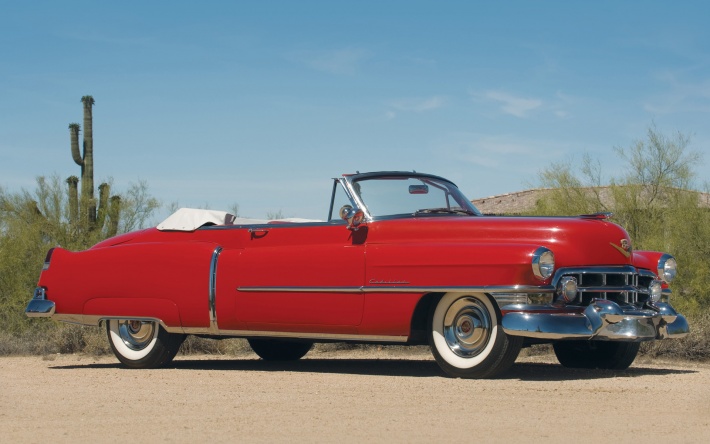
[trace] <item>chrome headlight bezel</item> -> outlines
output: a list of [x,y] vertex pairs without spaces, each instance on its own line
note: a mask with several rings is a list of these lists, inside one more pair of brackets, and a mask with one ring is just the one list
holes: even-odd
[[555,266],[554,253],[546,247],[539,247],[533,254],[531,264],[533,273],[539,280],[545,280],[551,277],[555,270]]
[[673,281],[677,274],[677,263],[674,257],[668,254],[663,254],[659,259],[657,267],[657,271],[658,277],[667,283],[669,283]]

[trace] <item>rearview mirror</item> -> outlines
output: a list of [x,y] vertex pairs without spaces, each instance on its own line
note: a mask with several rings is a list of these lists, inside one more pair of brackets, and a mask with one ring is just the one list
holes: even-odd
[[428,194],[429,188],[427,185],[410,185],[409,188],[409,194],[416,195],[424,194]]

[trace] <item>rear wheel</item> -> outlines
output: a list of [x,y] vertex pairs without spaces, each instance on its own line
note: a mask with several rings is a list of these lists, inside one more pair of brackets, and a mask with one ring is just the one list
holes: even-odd
[[284,340],[253,338],[248,340],[250,346],[255,353],[264,360],[273,361],[291,361],[300,359],[308,353],[313,346],[313,342],[287,341]]
[[440,366],[449,376],[465,378],[491,378],[507,370],[514,362],[522,346],[522,337],[507,336],[500,325],[500,316],[496,310],[492,301],[484,294],[462,295],[448,292],[439,300],[432,314],[429,340],[433,355]]
[[561,341],[553,344],[554,351],[559,362],[564,366],[569,368],[602,369],[622,370],[628,368],[634,361],[640,346],[640,342],[620,342],[598,341]]
[[157,368],[167,364],[175,357],[186,335],[168,333],[155,321],[132,320],[124,319],[111,319],[106,322],[108,339],[112,350],[121,363],[130,368]]

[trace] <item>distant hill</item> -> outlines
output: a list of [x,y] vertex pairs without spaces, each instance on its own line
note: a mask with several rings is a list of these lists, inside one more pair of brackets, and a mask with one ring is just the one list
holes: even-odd
[[[531,213],[535,208],[536,202],[546,196],[553,189],[546,189],[533,189],[499,195],[472,200],[472,202],[483,214],[504,215],[518,215]],[[594,193],[598,194],[602,203],[609,208],[613,208],[613,200],[611,192],[611,187],[591,187],[583,189],[589,193]],[[698,192],[700,196],[700,206],[710,208],[710,194]]]

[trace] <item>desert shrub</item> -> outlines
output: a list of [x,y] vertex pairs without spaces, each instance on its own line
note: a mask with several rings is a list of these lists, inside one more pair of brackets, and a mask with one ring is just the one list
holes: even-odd
[[690,332],[688,336],[682,339],[647,342],[643,344],[640,352],[645,356],[678,359],[693,361],[707,361],[710,357],[710,313],[706,312],[697,315],[689,315]]

